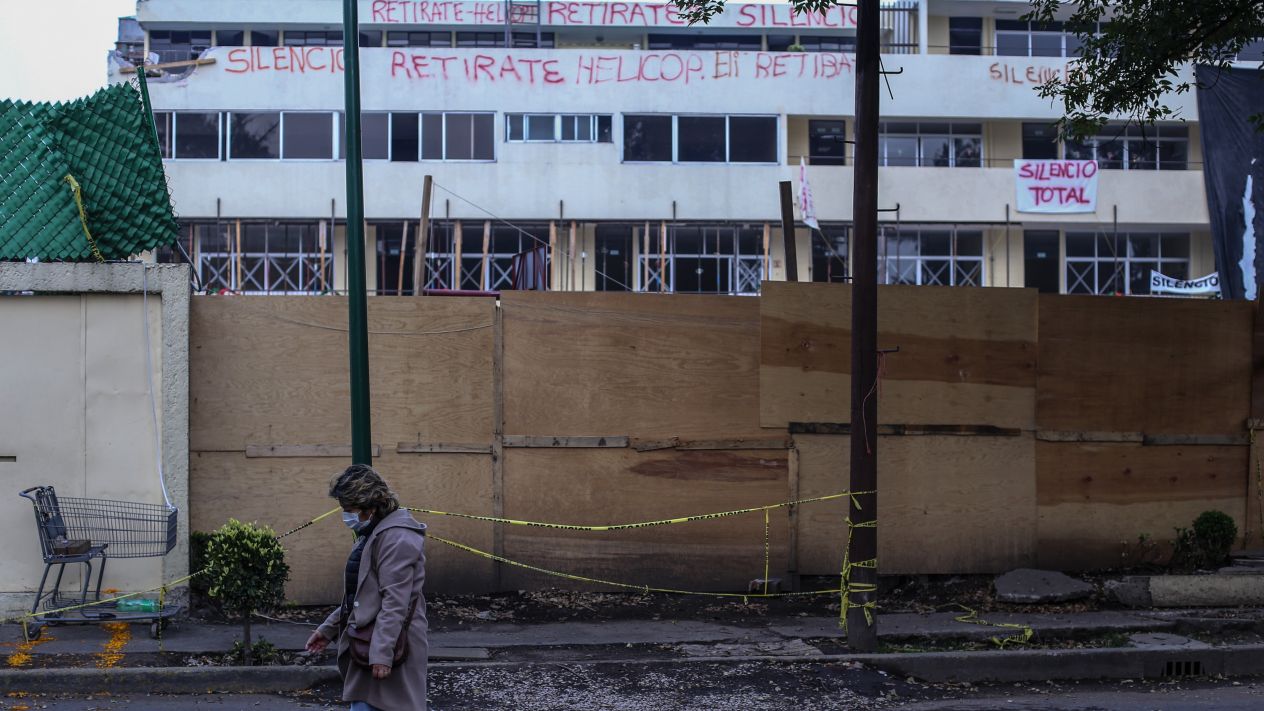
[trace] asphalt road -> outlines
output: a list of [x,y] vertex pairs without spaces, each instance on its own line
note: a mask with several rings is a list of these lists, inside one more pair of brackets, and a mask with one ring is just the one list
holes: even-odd
[[[1220,680],[1174,683],[1139,682],[1110,684],[926,685],[895,681],[873,670],[829,664],[784,665],[756,663],[714,665],[490,667],[434,670],[431,690],[434,707],[440,711],[534,711],[673,711],[678,710],[793,711],[893,709],[912,711],[976,711],[984,709],[1142,711],[1220,710],[1239,711],[1264,709],[1264,680],[1235,682]],[[293,711],[299,709],[345,709],[333,688],[293,695],[240,695],[152,696],[141,693],[123,696],[72,697],[38,696],[0,699],[0,709],[7,711],[63,710],[68,711],[177,711],[188,710]]]

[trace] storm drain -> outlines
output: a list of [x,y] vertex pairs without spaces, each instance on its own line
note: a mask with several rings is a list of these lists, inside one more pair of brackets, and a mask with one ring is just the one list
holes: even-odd
[[1205,673],[1202,661],[1188,660],[1170,660],[1165,662],[1163,673],[1163,677],[1182,677],[1203,676]]

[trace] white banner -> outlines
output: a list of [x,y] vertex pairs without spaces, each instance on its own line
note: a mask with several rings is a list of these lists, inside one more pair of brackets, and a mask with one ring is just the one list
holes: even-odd
[[1038,160],[1016,159],[1014,163],[1016,184],[1016,203],[1018,212],[1039,213],[1092,213],[1096,211],[1098,165],[1095,160]]
[[820,227],[816,215],[812,193],[807,174],[805,159],[801,155],[800,174],[800,190],[799,203],[802,221],[810,227],[819,231]]
[[1150,283],[1150,291],[1154,294],[1166,293],[1173,294],[1200,295],[1215,295],[1220,293],[1220,281],[1218,272],[1193,280],[1179,280],[1164,275],[1157,271],[1151,270]]

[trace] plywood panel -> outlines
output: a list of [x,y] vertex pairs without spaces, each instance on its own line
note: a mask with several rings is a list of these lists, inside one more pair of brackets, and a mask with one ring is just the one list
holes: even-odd
[[[991,573],[1031,564],[1035,551],[1034,438],[1028,433],[1018,437],[881,437],[878,452],[878,518],[879,570],[883,573]],[[805,504],[799,510],[798,548],[800,573],[825,575],[838,574],[846,541],[846,501]],[[847,489],[849,478],[849,437],[833,435],[795,435],[800,457],[799,486],[801,499],[825,495]]]
[[758,435],[758,300],[734,297],[591,293],[508,292],[504,296],[506,433],[512,435],[626,435],[641,437],[733,438]]
[[[269,524],[281,533],[337,506],[327,495],[329,478],[343,467],[326,459],[247,459],[241,453],[219,452],[193,453],[190,460],[190,530],[213,531],[230,517]],[[491,468],[489,455],[457,454],[400,455],[388,452],[375,464],[405,505],[489,516],[491,496]],[[338,517],[330,517],[284,540],[291,572],[288,597],[303,604],[330,604],[340,599],[343,570],[352,539]],[[429,591],[454,592],[490,589],[493,580],[492,563],[432,541],[427,548],[427,581]],[[490,524],[453,518],[417,516],[436,534],[487,550],[492,540]]]
[[1186,446],[1154,447],[1125,443],[1036,443],[1039,514],[1039,562],[1041,566],[1080,568],[1118,566],[1124,543],[1134,543],[1142,533],[1158,541],[1171,541],[1175,527],[1186,527],[1204,510],[1217,509],[1234,516],[1242,530],[1248,447]]
[[[878,411],[880,422],[931,424],[983,424],[1031,429],[1034,422],[1036,338],[1036,303],[1034,291],[890,286],[879,290],[879,348],[900,350],[886,357]],[[847,422],[850,418],[851,291],[848,285],[767,283],[761,298],[760,416],[763,427],[784,427],[790,422]]]
[[[505,476],[505,513],[510,518],[562,523],[603,524],[635,522],[725,511],[786,501],[789,492],[787,451],[659,451],[639,453],[632,449],[580,450],[506,449]],[[662,587],[714,590],[744,590],[749,581],[764,575],[764,518],[761,512],[667,526],[602,533],[577,532],[512,526],[504,530],[507,556],[544,567],[610,580]],[[781,509],[770,513],[771,570],[774,576],[784,575],[787,563],[789,511]],[[513,568],[504,569],[508,587],[571,586],[567,581]]]
[[[203,297],[193,299],[191,310],[190,363],[190,446],[194,451],[243,450],[246,445],[333,443],[350,441],[345,299],[300,297]],[[492,322],[495,303],[487,299],[369,298],[371,396],[374,441],[392,449],[400,441],[490,443],[492,428]]]
[[1252,305],[1244,302],[1167,299],[1137,299],[1041,295],[1038,418],[1039,428],[1054,430],[1139,431],[1148,434],[1240,434],[1249,415]]

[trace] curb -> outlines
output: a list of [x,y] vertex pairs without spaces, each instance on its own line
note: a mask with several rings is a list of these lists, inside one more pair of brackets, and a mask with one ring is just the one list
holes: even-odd
[[1264,643],[1207,649],[1158,648],[1142,649],[1134,648],[957,652],[879,655],[852,655],[850,659],[890,673],[913,677],[930,682],[1016,682],[1105,679],[1180,678],[1222,675],[1227,677],[1264,675]]
[[[719,656],[654,659],[629,659],[437,662],[429,665],[432,669],[462,669],[496,667],[635,665],[641,666],[762,661],[785,664],[860,663],[891,674],[933,682],[1022,682],[1118,679],[1264,676],[1264,644],[1202,649],[1153,649],[1007,650],[968,652],[785,656],[771,655]],[[124,694],[143,687],[149,693],[188,694],[215,692],[244,693],[272,693],[303,690],[323,683],[340,683],[338,670],[331,666],[275,666],[271,667],[217,667],[0,670],[0,693],[12,692],[82,694],[107,692]]]
[[301,690],[326,682],[341,683],[337,668],[330,666],[278,666],[274,667],[147,667],[100,669],[58,669],[0,670],[0,694],[13,692],[83,694],[108,692],[114,694],[133,693],[142,688],[148,693],[187,694],[212,692],[247,693],[270,693]]

